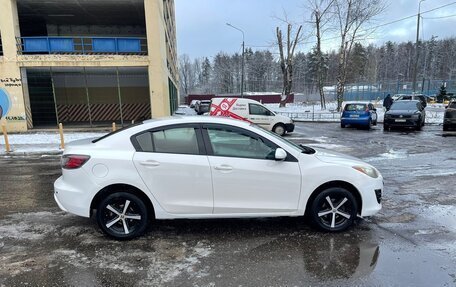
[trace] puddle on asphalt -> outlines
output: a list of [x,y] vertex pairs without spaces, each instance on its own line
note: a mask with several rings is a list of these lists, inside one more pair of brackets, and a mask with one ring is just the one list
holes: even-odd
[[450,258],[404,241],[367,222],[363,222],[349,231],[333,234],[312,231],[298,219],[226,220],[191,221],[163,221],[158,224],[158,230],[154,230],[137,240],[122,242],[110,240],[100,233],[92,220],[77,217],[61,212],[36,212],[9,215],[0,221],[0,285],[12,286],[27,283],[31,285],[64,285],[77,282],[94,286],[101,286],[214,285],[316,285],[331,286],[372,285],[399,286],[412,285],[439,286],[453,282]]

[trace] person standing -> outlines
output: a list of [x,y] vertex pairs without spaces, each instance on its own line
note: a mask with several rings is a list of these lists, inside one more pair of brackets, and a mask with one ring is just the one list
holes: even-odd
[[393,103],[393,100],[390,94],[388,94],[384,99],[383,104],[383,108],[384,106],[387,111],[388,111]]

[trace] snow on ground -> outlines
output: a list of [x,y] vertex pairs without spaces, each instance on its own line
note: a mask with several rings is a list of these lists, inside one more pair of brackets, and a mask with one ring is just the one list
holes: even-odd
[[[326,106],[326,110],[322,110],[319,103],[314,104],[298,103],[287,104],[286,107],[279,108],[279,104],[264,104],[271,110],[279,114],[287,116],[294,120],[311,121],[323,121],[336,122],[340,121],[340,114],[337,110],[337,102],[329,102]],[[445,108],[445,104],[429,104],[426,108],[426,123],[431,124],[442,124]],[[381,101],[371,101],[377,109],[378,122],[383,122],[385,110],[384,109]],[[363,103],[367,101],[359,101]]]
[[[38,132],[36,133],[32,133],[12,134],[8,135],[8,139],[11,146],[12,154],[16,155],[30,153],[56,153],[60,152],[60,137],[58,132]],[[107,132],[69,132],[64,134],[64,139],[66,144],[76,140],[88,138],[97,138],[103,136]],[[4,136],[0,134],[0,154],[5,154],[5,143]]]

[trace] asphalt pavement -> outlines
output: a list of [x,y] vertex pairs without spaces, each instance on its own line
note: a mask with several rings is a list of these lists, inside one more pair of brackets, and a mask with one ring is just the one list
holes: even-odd
[[341,129],[337,123],[298,123],[295,132],[285,137],[296,142],[338,151],[362,158],[379,169],[385,178],[385,188],[382,211],[375,216],[358,222],[356,226],[345,232],[333,234],[319,232],[310,227],[304,218],[193,220],[155,221],[144,237],[126,242],[118,242],[105,237],[98,229],[94,220],[77,217],[60,211],[53,200],[53,182],[60,174],[59,155],[0,156],[0,286],[456,286],[456,141],[454,134],[443,134],[440,126],[427,126],[421,131],[403,131],[383,132],[381,125],[370,131],[354,129]]

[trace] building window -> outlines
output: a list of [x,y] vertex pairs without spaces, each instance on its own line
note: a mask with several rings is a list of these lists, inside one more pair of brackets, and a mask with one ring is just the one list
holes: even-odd
[[167,79],[169,80],[169,91],[170,109],[171,116],[178,107],[178,94],[177,89],[171,79]]

